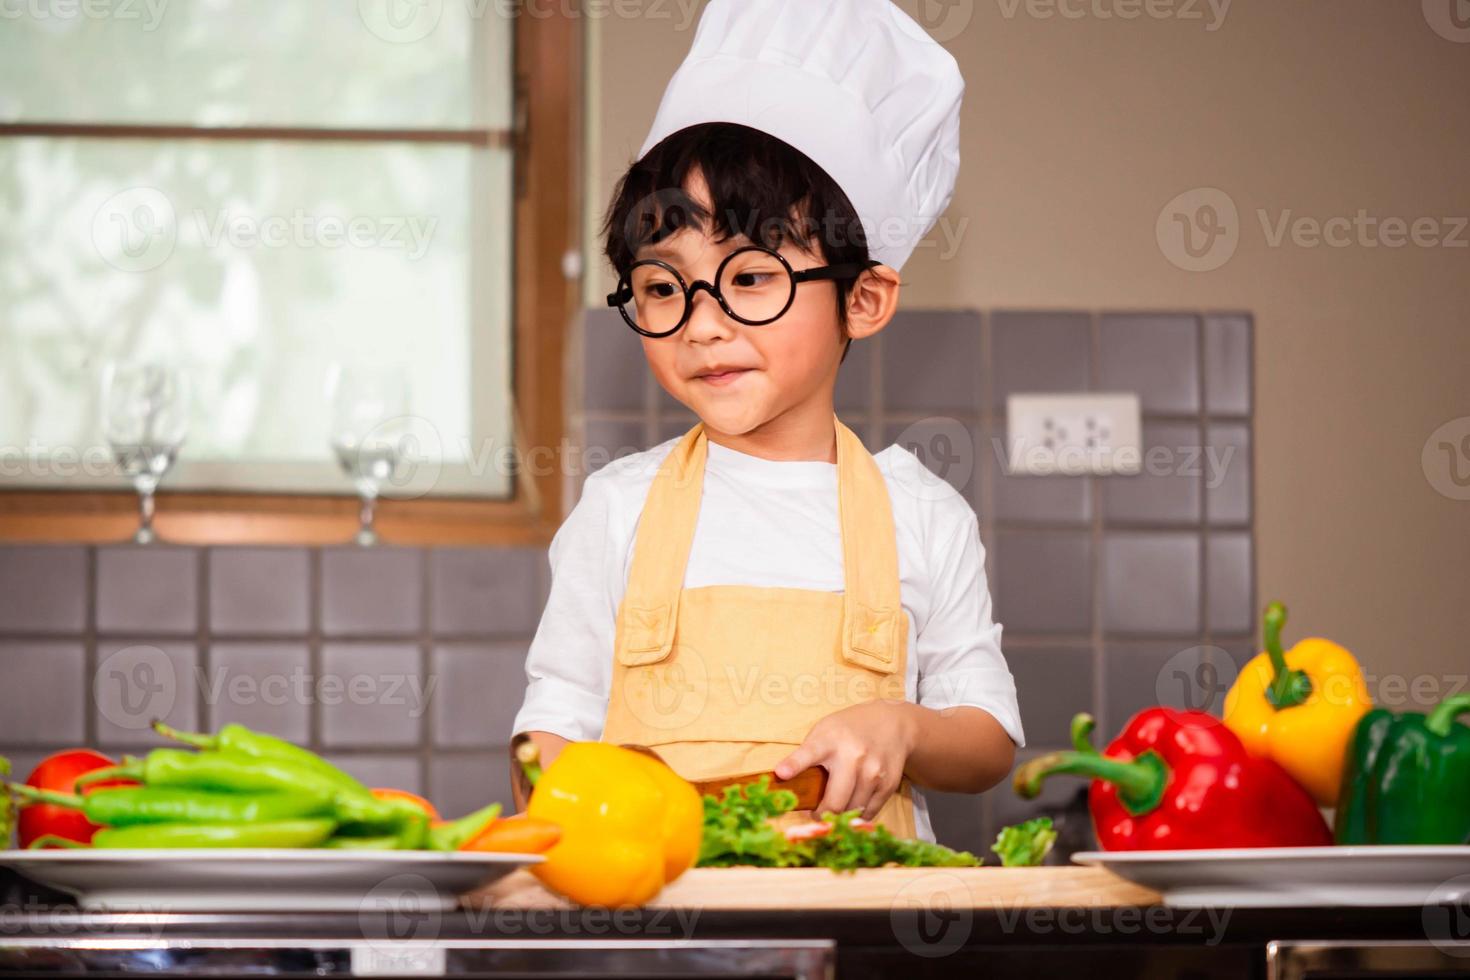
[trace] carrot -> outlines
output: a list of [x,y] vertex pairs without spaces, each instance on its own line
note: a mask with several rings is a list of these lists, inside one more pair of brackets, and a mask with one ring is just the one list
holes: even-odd
[[556,823],[519,814],[492,822],[484,831],[461,846],[460,850],[473,851],[515,853],[542,853],[554,846],[561,838],[561,829]]

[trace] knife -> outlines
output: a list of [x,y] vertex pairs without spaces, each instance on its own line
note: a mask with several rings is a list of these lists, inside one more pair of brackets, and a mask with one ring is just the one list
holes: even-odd
[[[773,771],[767,770],[703,781],[691,781],[701,795],[708,794],[722,799],[723,790],[729,786],[756,782],[763,776],[769,779],[769,790],[787,790],[795,795],[797,801],[794,810],[810,810],[815,808],[822,799],[826,789],[828,778],[828,772],[822,766],[812,766],[787,780],[778,779]],[[641,752],[663,761],[656,751],[646,746],[624,742],[621,747]]]
[[762,777],[769,777],[769,790],[788,790],[796,796],[795,810],[813,810],[822,799],[827,785],[828,773],[822,766],[812,766],[787,780],[777,779],[773,771],[764,771],[694,783],[700,794],[709,794],[721,799],[725,787],[756,782]]

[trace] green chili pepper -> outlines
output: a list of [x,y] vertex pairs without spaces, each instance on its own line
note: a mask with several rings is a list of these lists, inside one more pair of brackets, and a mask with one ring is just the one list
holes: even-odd
[[275,759],[292,763],[326,777],[346,787],[366,792],[367,788],[360,782],[316,753],[276,736],[256,731],[235,723],[225,724],[216,735],[181,731],[157,719],[152,726],[160,735],[202,750],[217,751],[227,755],[259,759]]
[[382,836],[346,836],[338,834],[328,839],[322,846],[331,849],[364,850],[388,850],[401,849],[399,837],[394,835]]
[[317,767],[304,767],[290,760],[266,756],[243,756],[212,750],[196,752],[176,749],[155,749],[142,759],[126,759],[122,765],[87,773],[76,782],[79,790],[90,784],[112,778],[128,778],[148,786],[229,792],[276,793],[314,797],[331,801],[330,812],[339,823],[360,825],[368,835],[393,834],[400,840],[400,848],[412,849],[426,846],[428,818],[416,805],[404,800],[376,798],[358,783],[345,784],[336,776]]
[[155,749],[142,759],[86,773],[75,782],[78,791],[93,783],[110,779],[130,779],[148,786],[231,792],[264,793],[272,792],[317,797],[331,802],[333,814],[338,821],[378,824],[398,829],[405,822],[404,809],[373,797],[368,792],[348,789],[320,773],[283,760],[266,758],[242,758],[211,751],[195,752],[173,749]]
[[1470,844],[1470,728],[1456,720],[1459,715],[1470,713],[1470,694],[1459,694],[1443,701],[1426,715],[1418,712],[1392,713],[1382,708],[1369,711],[1358,723],[1348,744],[1335,822],[1335,839],[1338,844]]
[[176,749],[155,749],[140,759],[127,760],[119,765],[89,772],[76,779],[77,790],[98,782],[116,779],[127,779],[153,786],[167,786],[235,792],[254,792],[295,791],[332,797],[340,794],[340,789],[316,773],[291,763],[273,759],[244,759],[210,751],[198,752]]
[[411,850],[428,848],[429,830],[429,816],[415,807],[396,814],[396,821],[387,823],[382,821],[345,823],[339,827],[334,837],[349,839],[361,839],[382,838],[392,840],[392,849]]
[[47,803],[80,810],[91,823],[106,826],[125,826],[154,823],[258,823],[330,815],[333,811],[333,800],[323,796],[292,793],[224,793],[214,791],[145,786],[105,787],[82,796],[45,790],[18,784],[6,784],[14,794],[26,803]]
[[499,817],[502,807],[500,803],[492,803],[463,817],[431,827],[428,832],[428,842],[430,850],[443,851],[456,851],[467,841],[476,836],[487,826]]
[[414,807],[411,812],[404,810],[401,814],[403,821],[397,836],[399,849],[423,849],[429,846],[431,829],[429,816],[422,811]]
[[303,819],[239,824],[152,824],[99,830],[93,837],[92,846],[101,849],[179,848],[305,848],[321,846],[330,836],[336,825],[331,819]]

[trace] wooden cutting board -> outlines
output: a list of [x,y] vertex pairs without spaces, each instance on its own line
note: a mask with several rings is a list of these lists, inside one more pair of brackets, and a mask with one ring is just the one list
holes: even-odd
[[[1159,893],[1127,881],[1102,868],[1078,867],[884,868],[838,873],[826,869],[692,868],[650,902],[649,907],[715,909],[890,909],[899,904],[945,903],[949,907],[991,908],[1150,905],[1160,903]],[[462,899],[468,907],[563,908],[571,904],[544,889],[528,871],[520,870]]]

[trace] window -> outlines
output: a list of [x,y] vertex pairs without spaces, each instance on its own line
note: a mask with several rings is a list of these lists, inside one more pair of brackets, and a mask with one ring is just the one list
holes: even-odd
[[118,357],[168,358],[183,366],[191,388],[190,435],[159,496],[159,535],[182,540],[346,540],[351,534],[351,485],[333,458],[324,383],[332,363],[392,365],[406,377],[414,442],[433,464],[434,479],[413,484],[410,500],[385,500],[380,522],[387,540],[485,540],[492,529],[533,538],[555,522],[556,478],[515,465],[528,444],[552,444],[559,436],[560,334],[577,288],[562,275],[560,258],[572,243],[575,24],[567,16],[519,14],[497,4],[271,3],[266,0],[207,0],[30,5],[6,11],[0,30],[0,372],[0,536],[83,538],[125,536],[132,498],[101,437],[101,366]]

